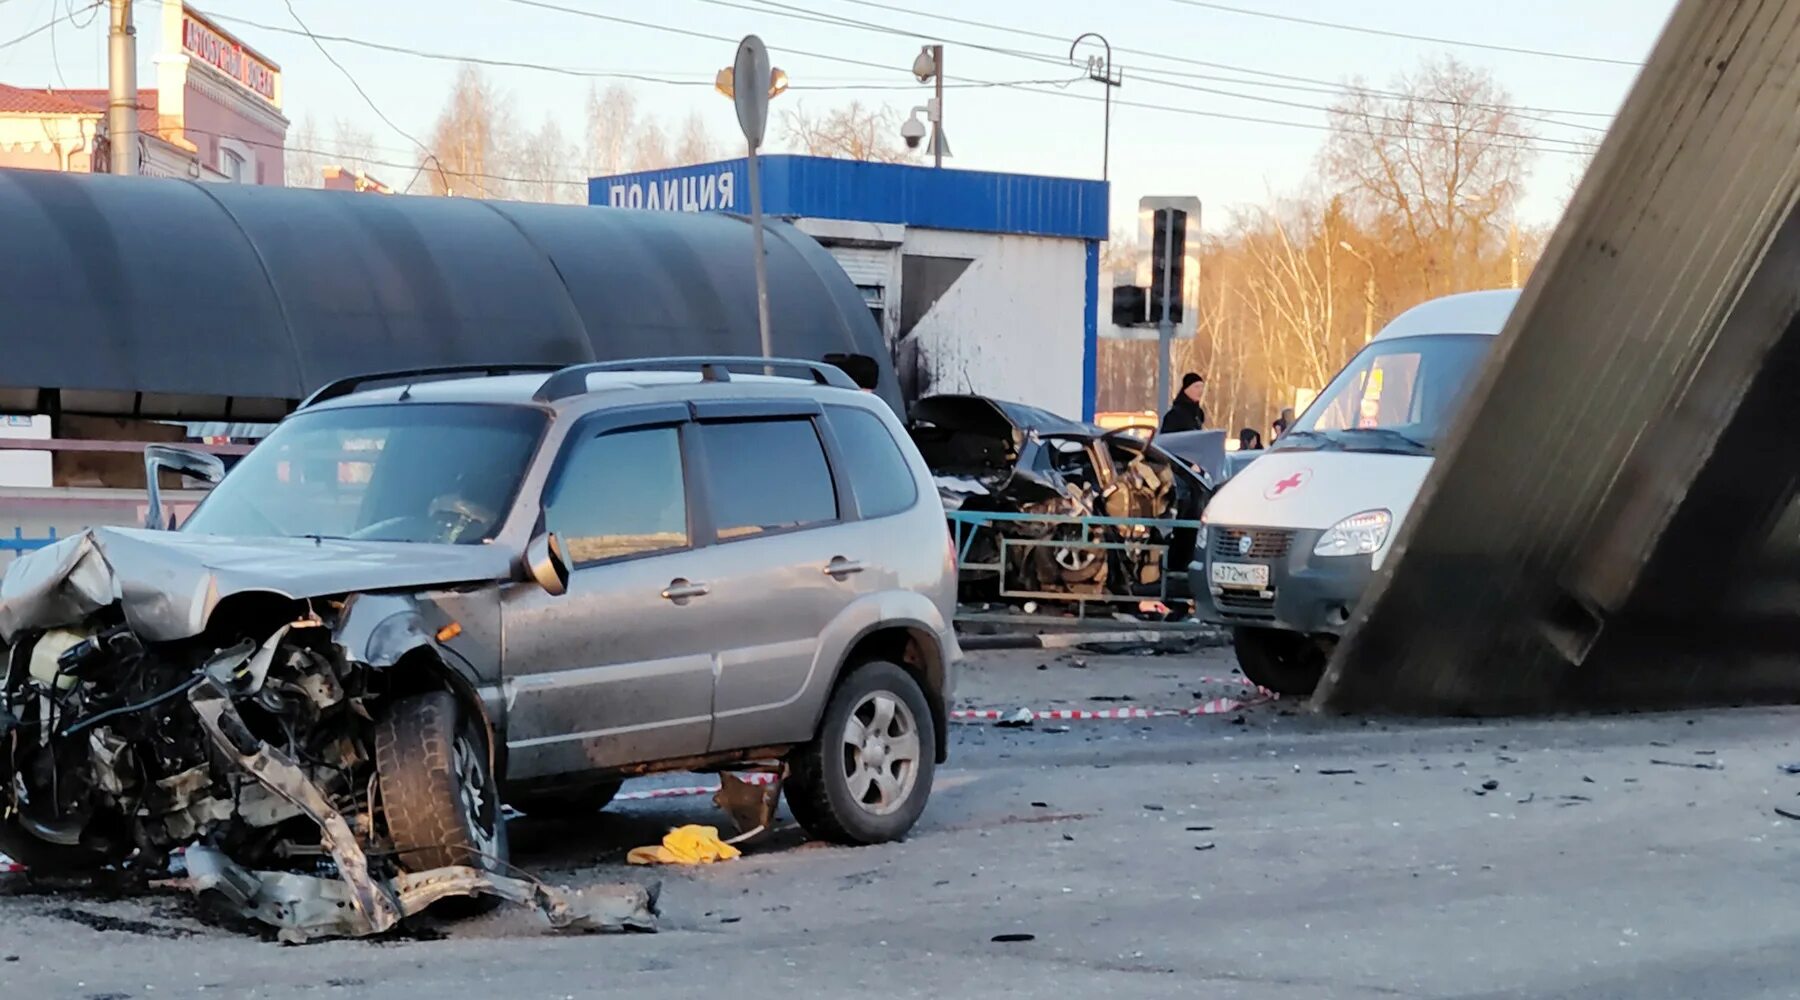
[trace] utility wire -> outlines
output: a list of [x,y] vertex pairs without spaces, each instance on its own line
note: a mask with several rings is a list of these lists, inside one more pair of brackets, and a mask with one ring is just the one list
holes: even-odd
[[[1134,72],[1154,71],[1160,74],[1279,89],[1299,89],[1325,93],[1341,93],[1347,90],[1390,98],[1401,98],[1409,95],[1353,83],[1339,83],[1319,78],[1290,74],[1143,49],[1115,45],[1114,52],[1289,82],[1279,83],[1223,77],[1210,74],[1191,73],[1159,67],[1131,67]],[[926,11],[873,0],[836,0],[836,2],[910,15],[1060,43],[1068,40],[1064,36],[1015,26]],[[1469,104],[1473,107],[1548,115],[1612,118],[1611,112],[1549,108],[1503,104]],[[1443,99],[1426,99],[1433,102],[1457,103]]]
[[[674,26],[643,21],[566,6],[546,0],[505,0],[513,4],[683,36],[734,45],[739,39]],[[1126,100],[1115,99],[1112,104],[1185,115],[1330,132],[1332,125],[1291,121]],[[893,66],[855,58],[783,47],[770,49],[800,56],[894,72]],[[1071,91],[1045,91],[1022,85],[1014,85],[1007,88],[1023,92],[1097,103],[1104,101],[1103,96],[1082,94]],[[1506,148],[1571,155],[1585,155],[1585,149],[1501,144]],[[1003,82],[983,81],[1006,86]],[[1549,140],[1566,143],[1570,140]]]
[[1232,6],[1206,0],[1171,0],[1186,6],[1357,33],[1425,42],[1441,45],[1456,46],[1566,60],[1634,67],[1641,67],[1642,63],[1634,60],[1545,50],[1423,35],[1351,24],[1312,19],[1298,16]]
[[[378,159],[345,153],[341,150],[328,150],[294,146],[279,142],[253,139],[229,133],[193,128],[183,128],[185,134],[201,135],[234,140],[250,146],[309,154],[341,160],[353,160],[364,164],[410,170],[420,166],[419,162],[404,162]],[[524,184],[545,185],[549,184],[587,188],[587,180],[524,177],[486,172],[449,170],[439,167],[452,178],[475,179]],[[427,158],[436,159],[435,155],[427,152]]]
[[52,29],[59,23],[71,20],[79,13],[99,7],[103,4],[105,0],[95,0],[79,10],[74,9],[59,15],[49,22],[23,34],[4,42],[0,42],[0,50],[10,48]]
[[[1066,66],[1067,58],[1016,49],[1003,48],[912,31],[836,15],[820,15],[778,0],[756,0],[761,6],[778,15],[802,20],[917,39],[937,40],[961,47],[1044,63]],[[1335,108],[1189,83],[1140,76],[1148,82],[1172,88],[1304,110],[1331,113]],[[1472,127],[1468,130],[1521,141],[1542,141],[1571,144],[1577,140],[1539,136],[1527,133],[1500,129]],[[703,3],[761,13],[759,8],[731,0],[698,0]],[[1603,133],[1603,128],[1541,118],[1533,119],[1555,125]],[[1410,124],[1410,120],[1372,112],[1358,114],[1367,119]]]
[[[465,63],[501,68],[520,69],[578,78],[617,79],[656,85],[712,88],[716,82],[710,76],[684,79],[623,70],[601,70],[428,50],[349,36],[306,31],[262,22],[239,16],[216,14],[209,16],[216,20],[276,33],[304,37],[422,59],[460,64]],[[917,88],[915,84],[902,83],[886,84],[870,81],[848,81],[839,83],[795,84],[788,89],[809,91],[846,90],[909,90]],[[1010,81],[982,82],[956,82],[946,85],[968,89],[996,87],[1012,83],[1062,85],[1069,81],[1062,78]]]
[[398,125],[381,110],[357,80],[331,53],[306,24],[295,9],[292,0],[283,0],[290,15],[325,57],[348,81],[374,113],[395,132],[410,141],[427,154],[431,153],[430,148],[413,135]]

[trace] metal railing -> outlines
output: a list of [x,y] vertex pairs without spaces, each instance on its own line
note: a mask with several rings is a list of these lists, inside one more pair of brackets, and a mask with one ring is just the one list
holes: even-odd
[[[1200,530],[1199,520],[1032,514],[965,510],[946,512],[954,544],[959,582],[975,577],[997,576],[995,596],[1003,603],[1032,602],[1073,606],[1073,619],[1084,622],[1091,616],[1090,605],[1110,610],[1121,606],[1134,608],[1146,602],[1193,604],[1191,594],[1170,592],[1171,580],[1187,580],[1187,566],[1170,568],[1168,534],[1177,529]],[[1019,569],[1030,557],[1032,550],[1044,548],[1089,553],[1107,561],[1114,552],[1154,556],[1158,580],[1154,592],[1112,593],[1104,580],[1091,589],[1048,590],[1032,587],[1019,578]],[[958,612],[962,621],[1067,621],[1063,618],[1013,614],[993,615],[977,612]],[[981,532],[993,528],[992,562],[970,554]],[[1042,537],[1022,537],[1017,531],[1007,532],[1008,527],[1043,527]],[[1197,622],[1143,623],[1176,628],[1200,628]],[[1078,532],[1057,532],[1073,526]]]

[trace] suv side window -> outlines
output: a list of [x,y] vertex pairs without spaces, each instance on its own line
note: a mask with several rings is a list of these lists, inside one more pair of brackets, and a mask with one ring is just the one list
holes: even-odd
[[917,501],[918,491],[910,466],[884,422],[874,414],[856,407],[831,405],[824,407],[862,517],[866,519],[885,517],[910,509]]
[[810,418],[792,418],[706,423],[701,425],[701,460],[706,471],[713,520],[721,542],[832,521],[840,517],[835,488],[819,435]]
[[636,555],[687,548],[690,543],[687,504],[678,428],[669,426],[617,430],[593,436],[571,447],[545,496],[546,527],[558,535],[576,566]]

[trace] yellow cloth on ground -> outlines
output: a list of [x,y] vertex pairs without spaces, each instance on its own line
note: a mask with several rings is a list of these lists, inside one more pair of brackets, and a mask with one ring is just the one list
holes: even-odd
[[670,830],[660,844],[633,849],[628,855],[627,861],[632,864],[681,864],[685,865],[706,864],[738,858],[741,853],[737,848],[721,840],[715,826],[686,825]]

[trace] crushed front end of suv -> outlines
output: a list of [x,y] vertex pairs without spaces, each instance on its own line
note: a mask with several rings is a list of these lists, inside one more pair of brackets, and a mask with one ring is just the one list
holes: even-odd
[[[933,472],[945,511],[1031,515],[1024,519],[971,519],[964,532],[963,565],[1000,565],[1002,538],[1025,543],[1006,546],[1007,558],[1001,571],[965,571],[961,597],[968,602],[994,602],[1003,591],[1189,598],[1183,579],[1194,548],[1196,528],[1153,523],[1158,521],[1197,520],[1214,487],[1205,473],[1142,439],[1136,427],[1110,431],[1021,404],[972,395],[937,395],[920,400],[911,411],[908,429]],[[1097,532],[1069,519],[1095,517],[1138,521],[1133,524],[1102,524]]]
[[[95,528],[15,560],[0,585],[0,850],[40,873],[120,866],[167,873],[298,940],[381,933],[450,896],[494,896],[537,907],[559,929],[653,929],[656,893],[633,885],[565,891],[512,875],[502,799],[530,814],[574,815],[603,808],[624,777],[656,771],[759,766],[785,776],[792,811],[814,833],[855,844],[901,837],[921,813],[941,751],[949,671],[960,654],[946,622],[954,595],[937,504],[920,502],[927,473],[884,405],[830,379],[731,378],[718,358],[706,367],[609,365],[476,377],[410,372],[378,390],[363,378],[320,391],[224,477],[179,531]],[[788,457],[763,449],[755,459],[800,470],[749,498],[713,496],[704,481],[754,445],[799,444]],[[818,581],[790,598],[768,585],[801,561]],[[795,499],[804,472],[823,477],[814,496]],[[891,454],[866,455],[886,435]]]

